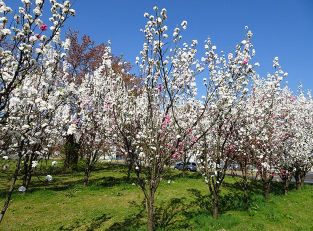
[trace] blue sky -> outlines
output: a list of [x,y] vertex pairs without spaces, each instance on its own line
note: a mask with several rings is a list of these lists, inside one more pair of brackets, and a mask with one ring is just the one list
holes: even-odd
[[[252,42],[257,53],[252,62],[259,62],[261,66],[256,69],[261,76],[266,76],[267,72],[273,73],[272,60],[278,55],[282,70],[289,73],[286,79],[291,90],[296,91],[301,80],[304,90],[313,88],[313,0],[240,0],[193,0],[116,0],[112,1],[102,0],[76,0],[73,8],[76,10],[76,16],[67,21],[65,27],[80,31],[81,35],[88,34],[97,44],[111,40],[112,52],[116,55],[123,54],[125,59],[133,64],[141,49],[144,41],[144,37],[139,30],[145,26],[147,20],[142,16],[146,12],[152,15],[154,5],[167,10],[169,32],[184,20],[188,21],[187,30],[183,31],[183,41],[190,42],[193,38],[199,41],[198,51],[201,56],[204,52],[204,41],[209,35],[213,44],[217,46],[218,51],[228,52],[230,47],[234,48],[244,38],[246,24],[253,33]],[[13,8],[19,0],[4,1]]]

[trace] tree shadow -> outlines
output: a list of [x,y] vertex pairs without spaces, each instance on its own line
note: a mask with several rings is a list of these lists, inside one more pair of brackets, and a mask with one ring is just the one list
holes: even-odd
[[211,199],[209,195],[204,193],[204,194],[199,190],[197,189],[191,188],[186,190],[193,196],[194,196],[194,201],[193,199],[190,203],[190,206],[195,206],[199,208],[200,210],[204,210],[212,212],[212,207],[213,205]]
[[[184,216],[177,216],[180,214],[184,215],[190,205],[185,203],[186,197],[181,197],[183,198],[172,198],[170,201],[166,202],[161,202],[161,204],[156,208],[155,213],[155,227],[158,228],[163,228],[169,230],[176,230],[188,227],[186,223],[185,224],[186,219],[184,219]],[[180,217],[180,219],[177,218]]]
[[[189,205],[183,202],[187,199],[183,197],[181,198],[173,198],[169,201],[164,201],[159,204],[155,206],[154,219],[155,229],[177,230],[184,228],[188,228],[188,224],[186,224],[186,220],[183,215],[181,219],[177,219],[179,213],[184,214],[187,209]],[[116,222],[110,227],[107,229],[114,231],[135,230],[139,230],[143,227],[146,227],[146,222],[147,216],[145,206],[145,199],[139,204],[133,200],[130,204],[136,209],[140,208],[138,212],[133,214],[126,218],[122,221]]]
[[[239,194],[235,192],[230,192],[232,193],[223,194],[219,196],[219,214],[222,214],[228,212],[226,211],[235,210],[246,210],[248,207],[244,200],[243,195]],[[203,193],[199,190],[195,189],[187,189],[187,191],[191,193],[194,198],[195,199],[191,201],[190,206],[194,206],[198,207],[198,211],[194,212],[194,211],[189,214],[187,212],[186,216],[190,218],[194,217],[197,213],[202,214],[204,210],[207,213],[212,214],[213,210],[213,204],[209,194],[205,193]]]
[[[24,196],[30,195],[35,192],[44,190],[59,191],[64,191],[67,195],[71,196],[71,192],[81,190],[83,187],[83,179],[72,180],[64,182],[63,178],[54,178],[52,182],[48,182],[45,180],[32,180]],[[126,177],[117,177],[107,176],[90,180],[87,186],[88,190],[99,190],[99,188],[110,188],[116,186],[120,186],[125,184]],[[9,188],[6,190],[0,190],[0,198],[5,199],[7,196]],[[16,189],[12,195],[21,194]],[[133,182],[137,183],[137,179],[131,178]],[[40,178],[44,179],[44,176],[40,176]],[[38,178],[35,175],[34,178]]]
[[80,221],[75,221],[74,224],[64,226],[63,224],[58,230],[67,231],[74,230],[72,229],[84,228],[84,230],[88,231],[92,231],[101,227],[103,223],[112,218],[110,217],[105,214],[104,213],[103,215],[93,218],[90,224],[86,225],[87,222],[86,219],[78,220]]
[[131,206],[137,209],[140,208],[138,212],[136,213],[131,214],[130,216],[121,221],[117,222],[116,222],[111,226],[108,229],[108,230],[113,231],[124,231],[129,230],[132,228],[143,226],[145,223],[143,219],[146,215],[145,210],[145,201],[141,201],[143,202],[140,204],[139,204],[135,201],[131,201],[133,202],[128,202],[132,205]]

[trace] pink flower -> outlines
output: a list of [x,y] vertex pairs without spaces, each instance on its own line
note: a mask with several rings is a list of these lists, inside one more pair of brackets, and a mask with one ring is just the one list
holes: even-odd
[[195,141],[197,139],[194,137],[192,137],[192,141]]
[[43,23],[39,28],[40,30],[45,31],[47,30],[47,25]]
[[248,60],[244,60],[243,63],[244,64],[248,64]]
[[160,93],[161,93],[162,87],[161,88],[161,83],[159,83],[159,88],[158,86],[159,92]]
[[40,34],[35,34],[35,35],[39,41],[40,38]]
[[72,123],[75,124],[80,121],[80,118],[79,118]]
[[168,115],[166,116],[165,117],[165,121],[168,122],[170,121],[170,116]]

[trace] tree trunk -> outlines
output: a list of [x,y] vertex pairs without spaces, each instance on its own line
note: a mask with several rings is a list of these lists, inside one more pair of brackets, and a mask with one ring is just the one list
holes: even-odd
[[242,165],[240,166],[242,174],[243,183],[244,199],[245,203],[249,205],[248,192],[247,174],[247,159],[245,156],[244,161],[245,162],[240,164]]
[[265,180],[267,181],[263,181],[264,196],[266,200],[267,198],[267,200],[270,199],[269,193],[270,185],[270,180]]
[[128,169],[127,174],[126,183],[129,183],[130,179],[131,171],[132,171],[133,161],[131,160],[129,160],[128,165]]
[[219,196],[217,195],[215,195],[215,198],[213,200],[213,219],[218,219],[218,206]]
[[25,186],[27,190],[31,181],[33,168],[32,170],[32,162],[34,159],[34,158],[33,154],[31,154],[29,159],[29,157],[25,158],[28,160],[25,160],[24,169],[25,173],[23,181],[23,186]]
[[291,182],[287,179],[284,183],[284,194],[287,195],[288,195],[289,183]]
[[296,181],[296,188],[297,190],[301,190],[301,184],[299,180],[297,183]]
[[297,190],[301,190],[301,186],[300,173],[298,169],[296,169],[295,173],[294,171],[294,176],[296,183],[296,188]]
[[154,225],[154,192],[150,192],[150,197],[147,198],[146,196],[146,208],[148,217],[147,228],[148,231],[153,231]]
[[24,161],[22,172],[23,174],[23,181],[22,185],[25,186],[26,186],[27,179],[28,173],[28,169],[29,155],[26,154]]
[[284,185],[284,195],[288,195],[289,185],[292,178],[293,177],[285,173],[281,173],[280,176],[281,179]]
[[75,143],[74,139],[74,135],[68,135],[66,140],[65,149],[65,153],[64,170],[71,168],[69,169],[73,170],[77,170],[77,167],[79,156],[78,152],[79,148],[79,144]]
[[91,161],[92,163],[90,156],[88,156],[86,160],[85,173],[83,187],[86,187],[88,182],[89,177],[91,173],[92,168],[92,164]]
[[304,171],[300,173],[300,180],[301,178],[300,186],[303,187],[304,185],[304,181],[306,177],[307,172],[305,171]]
[[0,224],[2,221],[4,216],[7,209],[9,205],[10,200],[13,193],[16,180],[17,180],[18,174],[20,167],[21,160],[22,156],[22,149],[24,144],[23,140],[22,142],[20,152],[18,156],[18,159],[14,173],[11,186],[10,187],[8,195],[3,207],[3,208],[0,215]]
[[244,200],[247,205],[249,205],[248,193],[248,189],[247,176],[243,176],[243,184],[244,196]]
[[87,185],[90,174],[90,172],[91,172],[89,168],[88,167],[85,171],[84,182],[83,187],[86,187]]

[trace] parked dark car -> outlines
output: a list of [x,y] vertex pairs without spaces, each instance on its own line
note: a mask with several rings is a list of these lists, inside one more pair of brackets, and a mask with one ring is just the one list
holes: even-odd
[[[189,171],[197,171],[197,166],[195,162],[188,162],[188,163],[185,167],[186,170]],[[177,162],[174,167],[174,170],[183,170],[183,162],[179,161],[181,162]]]

